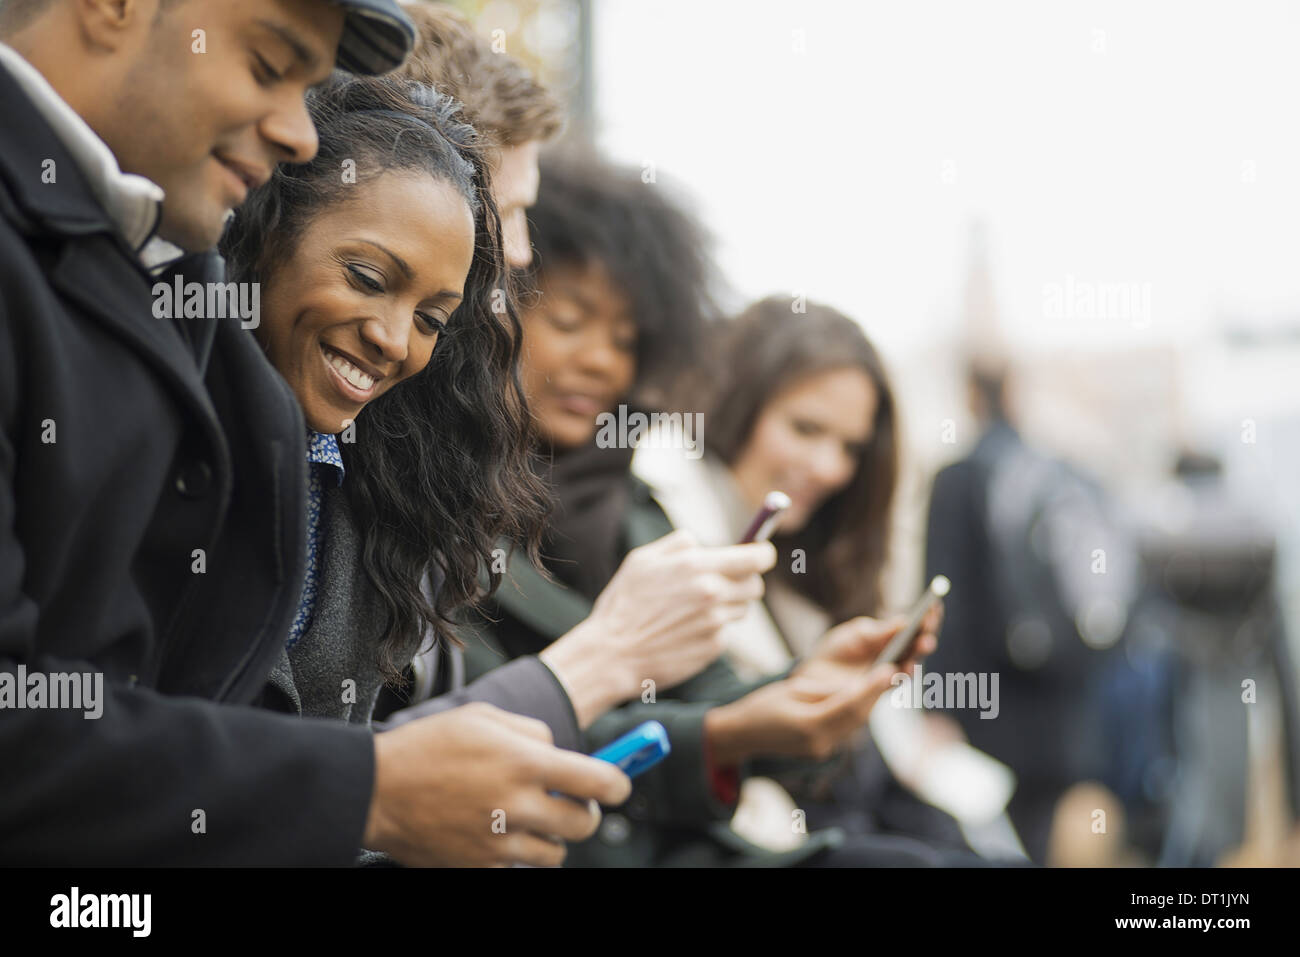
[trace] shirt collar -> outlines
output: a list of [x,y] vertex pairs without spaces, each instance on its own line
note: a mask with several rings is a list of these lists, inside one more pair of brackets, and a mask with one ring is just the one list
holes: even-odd
[[164,194],[162,188],[143,176],[122,172],[114,155],[107,145],[55,90],[40,72],[14,49],[0,42],[0,66],[5,67],[70,154],[86,178],[94,194],[133,250],[141,250],[157,228]]
[[185,250],[155,235],[140,249],[139,256],[148,271],[155,275],[162,273],[172,264],[188,255]]
[[340,449],[335,435],[316,432],[308,430],[308,443],[307,458],[309,462],[330,466],[336,470],[337,485],[341,485],[344,479],[345,471]]

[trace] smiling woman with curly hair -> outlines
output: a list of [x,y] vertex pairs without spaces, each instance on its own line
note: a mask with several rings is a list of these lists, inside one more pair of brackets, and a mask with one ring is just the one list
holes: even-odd
[[450,613],[478,596],[480,568],[500,537],[534,547],[548,499],[529,464],[529,419],[515,369],[521,336],[501,249],[500,228],[477,135],[459,117],[457,103],[415,83],[336,76],[308,100],[321,145],[312,163],[280,166],[267,186],[252,192],[221,244],[233,281],[262,283],[262,319],[254,332],[271,362],[290,384],[305,413],[311,469],[311,536],[302,605],[267,693],[269,705],[368,724],[379,687],[409,662],[425,632],[450,639]]

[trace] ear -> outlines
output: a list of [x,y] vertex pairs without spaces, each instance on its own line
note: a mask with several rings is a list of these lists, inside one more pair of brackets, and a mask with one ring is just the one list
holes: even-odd
[[106,51],[118,50],[137,30],[148,29],[157,13],[160,0],[73,0],[74,15],[82,35],[89,45]]

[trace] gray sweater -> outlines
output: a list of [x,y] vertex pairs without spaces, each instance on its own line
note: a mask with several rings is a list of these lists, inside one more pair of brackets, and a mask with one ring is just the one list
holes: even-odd
[[291,649],[283,650],[269,677],[265,701],[269,706],[307,716],[336,718],[355,724],[368,725],[383,681],[376,644],[385,615],[381,597],[367,578],[360,559],[361,540],[343,489],[334,487],[325,488],[322,511],[323,536],[317,597],[311,624]]

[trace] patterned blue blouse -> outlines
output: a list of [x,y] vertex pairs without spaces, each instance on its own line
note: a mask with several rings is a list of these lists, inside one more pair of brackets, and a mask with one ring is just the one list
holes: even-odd
[[325,480],[330,480],[340,487],[344,478],[344,467],[336,435],[308,431],[308,546],[306,572],[301,600],[287,639],[286,648],[292,648],[310,626],[317,592],[320,557],[323,553],[324,535],[321,518]]

